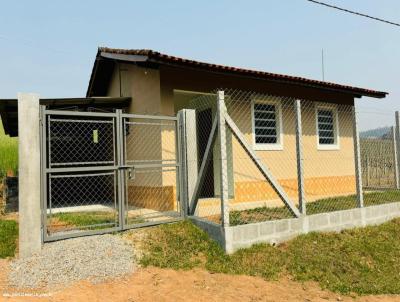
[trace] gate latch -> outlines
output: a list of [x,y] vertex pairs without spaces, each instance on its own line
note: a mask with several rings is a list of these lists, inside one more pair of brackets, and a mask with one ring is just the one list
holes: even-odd
[[128,168],[128,179],[130,180],[134,180],[135,178],[135,169],[133,165],[131,168]]
[[128,179],[131,180],[135,179],[135,167],[132,165],[127,165],[123,166],[120,166],[119,169],[129,170],[128,171]]

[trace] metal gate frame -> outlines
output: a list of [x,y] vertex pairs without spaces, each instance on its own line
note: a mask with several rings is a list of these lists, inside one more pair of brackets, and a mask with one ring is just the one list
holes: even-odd
[[[182,157],[180,137],[181,137],[181,128],[180,121],[177,116],[165,116],[130,114],[122,113],[122,109],[118,109],[113,113],[83,112],[76,111],[50,110],[42,105],[40,109],[40,115],[41,131],[40,135],[41,143],[41,216],[42,238],[43,242],[47,242],[83,236],[96,235],[137,228],[173,222],[182,220],[186,215],[185,210],[182,180]],[[157,164],[147,165],[147,167],[165,167],[172,166],[176,168],[176,176],[177,198],[180,202],[179,217],[165,221],[155,221],[126,225],[125,220],[125,202],[127,190],[126,181],[126,171],[135,167],[135,165],[127,165],[125,155],[124,121],[129,118],[142,119],[167,120],[174,121],[176,126],[175,143],[176,160],[175,164]],[[71,173],[86,172],[90,173],[97,172],[102,172],[115,173],[114,190],[116,190],[116,209],[118,216],[115,227],[101,229],[99,230],[90,230],[64,233],[53,235],[47,234],[48,221],[47,218],[48,200],[49,184],[48,177],[53,173],[62,173],[65,172]],[[50,145],[48,145],[50,135],[49,130],[50,116],[62,116],[98,118],[106,118],[113,121],[113,138],[114,162],[107,165],[95,166],[91,165],[76,167],[67,166],[61,167],[52,167],[50,164]],[[142,164],[137,167],[146,167]]]
[[[182,179],[182,155],[181,140],[180,140],[182,128],[178,116],[146,115],[122,113],[119,109],[117,113],[119,116],[118,121],[122,122],[118,127],[120,131],[118,138],[120,143],[116,144],[120,147],[119,161],[120,173],[119,179],[122,181],[121,185],[124,189],[120,197],[121,211],[120,210],[121,215],[120,219],[121,229],[124,230],[156,225],[166,223],[174,222],[182,220],[186,216],[184,202],[184,197]],[[176,168],[176,174],[177,200],[179,200],[180,210],[179,208],[180,218],[172,218],[165,221],[155,221],[133,224],[126,224],[124,216],[126,212],[125,206],[126,204],[128,188],[126,171],[131,169],[152,168],[163,168],[166,167],[172,167]],[[162,163],[158,164],[127,164],[128,159],[126,157],[126,136],[124,135],[124,131],[126,123],[128,119],[143,119],[159,121],[173,121],[175,124],[175,146],[176,160],[174,164],[166,164]]]

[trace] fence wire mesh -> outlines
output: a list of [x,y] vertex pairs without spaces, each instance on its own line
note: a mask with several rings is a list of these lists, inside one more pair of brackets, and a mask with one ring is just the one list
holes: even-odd
[[[185,146],[179,145],[178,124],[175,118],[148,118],[124,114],[119,128],[116,115],[99,119],[94,117],[48,116],[46,120],[48,182],[47,233],[66,232],[70,230],[92,230],[117,226],[121,217],[126,225],[172,220],[181,216],[182,200],[180,184],[184,184],[189,196],[188,206],[197,200],[194,215],[219,224],[237,225],[297,217],[305,209],[307,215],[350,209],[360,206],[357,194],[357,141],[355,137],[355,112],[353,104],[342,104],[310,101],[240,90],[224,89],[223,101],[218,91],[199,93],[189,99],[183,108],[192,109],[193,117],[185,122]],[[360,172],[365,207],[399,201],[400,195],[398,175],[400,140],[393,112],[364,112],[360,110],[357,114],[359,125]],[[99,168],[120,165],[118,157],[121,156],[124,172],[124,182],[119,182],[119,172]],[[185,181],[181,177],[179,151],[185,148]],[[118,192],[124,195],[124,213],[119,213]],[[84,169],[61,172],[53,169]],[[122,134],[120,143],[118,137],[118,128]],[[122,147],[122,154],[117,153]]]
[[73,115],[46,115],[45,119],[46,165],[50,172],[46,176],[47,185],[46,190],[47,198],[44,211],[46,236],[50,237],[54,235],[60,235],[116,228],[119,224],[118,216],[119,214],[117,201],[117,172],[113,170],[94,170],[100,168],[116,165],[115,127],[115,119],[111,117],[95,117],[88,114],[87,116]]
[[181,215],[181,210],[179,194],[179,172],[177,166],[178,162],[177,153],[177,122],[174,120],[142,118],[136,118],[132,116],[124,119],[125,161],[126,165],[134,165],[134,169],[127,172],[125,206],[125,220],[127,225],[131,225],[139,223],[161,221],[177,218]]
[[[303,192],[302,199],[308,215],[354,208],[359,206],[356,179],[356,167],[355,112],[353,104],[341,104],[300,100],[300,110],[296,111],[296,100],[292,98],[224,88],[224,101],[227,113],[239,130],[239,136],[225,124],[228,199],[229,225],[236,225],[295,217],[292,208],[300,206],[299,185],[299,167],[302,167]],[[221,163],[218,128],[211,155],[207,160],[206,171],[196,214],[221,223]],[[197,162],[199,169],[210,134],[212,122],[217,118],[218,108],[217,91],[194,98],[188,107],[196,110],[198,155]],[[392,187],[394,171],[393,143],[385,142],[387,148],[375,152],[378,158],[387,157],[383,164],[386,168],[378,172],[380,187],[385,181],[386,187]],[[366,205],[379,204],[375,191],[366,193]],[[364,163],[365,141],[361,139],[361,162]],[[301,159],[296,148],[298,138],[302,152]],[[298,123],[301,127],[301,136],[295,137]],[[269,171],[272,179],[265,175],[260,165]],[[255,152],[255,158],[251,155],[247,148]],[[365,179],[364,165],[360,172]],[[302,121],[296,120],[299,113]],[[380,194],[378,199],[386,199]],[[283,195],[279,193],[279,189],[283,191]]]
[[[255,151],[257,158],[252,158],[239,138],[230,131],[227,140],[228,163],[229,188],[231,188],[232,197],[229,202],[230,214],[230,224],[235,225],[295,217],[278,194],[276,190],[257,164],[256,159],[269,170],[273,177],[285,193],[289,202],[296,206],[298,202],[297,185],[297,170],[295,136],[295,115],[293,99],[250,92],[231,90],[225,90],[225,100],[227,112],[242,134],[248,147]],[[283,133],[288,133],[291,138],[285,139]]]
[[169,116],[148,116],[118,113],[114,114],[93,115],[89,112],[76,114],[72,112],[54,113],[46,113],[44,127],[46,150],[46,202],[44,211],[46,234],[49,237],[56,235],[67,237],[75,233],[133,227],[142,224],[153,224],[175,220],[181,217],[180,185],[180,164],[177,147],[178,131],[177,118]]
[[399,168],[398,153],[400,149],[400,143],[398,133],[395,113],[379,109],[367,109],[362,108],[358,110],[358,114],[360,125],[360,144],[364,205],[370,206],[400,201],[399,178],[398,174]]
[[[199,185],[198,190],[198,198],[196,210],[194,215],[219,224],[221,223],[221,208],[220,171],[220,158],[218,144],[218,127],[215,125],[217,117],[217,96],[216,91],[196,97],[189,101],[188,106],[189,109],[194,109],[196,113],[195,117],[196,121],[194,126],[196,130],[195,135],[188,136],[188,149],[187,165],[193,175],[199,175],[203,165],[203,174],[202,181]],[[191,191],[194,190],[195,185],[192,185]]]
[[302,141],[304,176],[304,185],[307,204],[307,214],[313,214],[350,209],[358,206],[356,191],[356,172],[354,132],[354,113],[352,105],[325,103],[319,103],[307,101],[302,101],[301,105],[302,115],[302,124],[303,130]]
[[49,159],[51,167],[61,166],[65,166],[109,164],[113,164],[115,160],[114,127],[114,119],[93,119],[74,117],[49,117],[48,121],[49,153]]
[[[205,158],[204,180],[199,190],[199,197],[196,215],[218,223],[222,221],[221,212],[222,205],[221,194],[221,160],[226,160],[227,171],[224,185],[228,188],[228,216],[224,219],[229,221],[230,225],[236,225],[260,221],[294,217],[260,169],[255,159],[250,156],[242,142],[226,124],[224,129],[226,142],[226,158],[221,158],[219,135],[220,128],[218,126],[212,143],[210,155],[205,157],[206,150],[213,124],[217,118],[218,110],[217,91],[194,98],[188,106],[196,111],[197,137],[197,156],[190,161],[196,165],[199,171],[201,167],[201,161]],[[252,123],[252,116],[256,115],[261,117],[264,113],[264,120],[257,121],[257,129],[262,129],[258,139],[268,140],[274,123],[269,120],[268,112],[261,112],[269,109],[267,101],[277,102],[278,98],[269,97],[251,92],[246,92],[230,90],[225,90],[225,101],[227,112],[245,137],[247,145],[253,148]],[[296,154],[292,153],[285,154],[274,152],[275,157],[269,158],[261,151],[257,156],[261,162],[268,159],[273,167],[274,172],[282,174],[282,164],[286,165],[288,170],[292,169],[296,175]],[[283,182],[288,192],[287,194],[295,206],[297,202],[296,185],[291,188],[290,184]],[[260,99],[260,105],[257,112],[253,112],[252,99]],[[294,181],[297,185],[296,176]]]
[[51,174],[49,177],[49,202],[47,206],[47,233],[49,235],[74,231],[95,230],[111,228],[118,226],[118,218],[117,195],[115,183],[115,172],[108,173],[70,174]]

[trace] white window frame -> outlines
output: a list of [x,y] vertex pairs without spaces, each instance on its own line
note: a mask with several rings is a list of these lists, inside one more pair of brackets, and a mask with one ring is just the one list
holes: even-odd
[[[317,103],[315,107],[315,117],[316,129],[317,149],[320,150],[339,150],[340,148],[340,142],[339,125],[338,108],[337,104],[331,104]],[[328,110],[333,112],[334,132],[334,144],[320,144],[319,141],[318,116],[318,111],[321,110]]]
[[[273,100],[253,99],[251,103],[251,111],[252,127],[252,131],[253,149],[257,151],[276,151],[283,150],[283,128],[282,109],[282,105],[280,100]],[[276,115],[277,137],[278,143],[256,143],[255,125],[254,104],[267,104],[274,105],[276,109]]]

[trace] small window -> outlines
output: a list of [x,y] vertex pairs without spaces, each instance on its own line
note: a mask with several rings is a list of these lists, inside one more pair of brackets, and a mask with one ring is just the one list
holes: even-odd
[[254,101],[252,110],[253,116],[253,136],[255,149],[260,150],[282,150],[281,127],[281,109],[279,103],[274,102],[258,101]]
[[317,117],[317,133],[318,145],[319,149],[336,149],[339,147],[338,142],[338,133],[337,110],[333,108],[321,107],[317,107],[316,113]]

